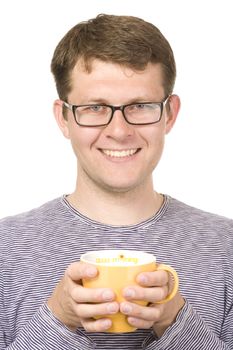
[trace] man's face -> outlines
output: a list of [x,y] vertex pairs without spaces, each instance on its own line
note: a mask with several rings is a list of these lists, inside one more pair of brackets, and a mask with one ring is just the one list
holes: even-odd
[[[142,126],[131,125],[126,122],[120,110],[115,111],[112,121],[109,125],[102,127],[83,127],[76,124],[71,111],[68,111],[67,121],[61,117],[61,102],[55,101],[55,115],[64,135],[71,140],[72,146],[78,161],[78,181],[81,185],[84,181],[109,191],[120,192],[125,192],[147,184],[151,183],[152,171],[157,165],[162,153],[165,135],[171,128],[174,122],[179,108],[178,97],[172,95],[170,103],[170,113],[165,108],[161,121],[155,124]],[[74,68],[72,74],[72,91],[69,95],[68,102],[75,105],[100,103],[118,106],[120,105],[138,102],[161,102],[165,97],[162,82],[162,74],[160,65],[149,64],[143,72],[137,72],[115,64],[94,60],[91,73],[87,73],[79,62]]]

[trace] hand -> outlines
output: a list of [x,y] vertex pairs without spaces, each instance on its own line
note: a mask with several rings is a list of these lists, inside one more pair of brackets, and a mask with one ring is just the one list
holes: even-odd
[[[173,299],[166,303],[156,304],[166,298],[172,286],[171,278],[167,272],[161,270],[152,272],[142,273],[137,276],[137,282],[140,286],[130,286],[124,289],[123,293],[124,297],[127,301],[120,303],[120,311],[128,316],[128,323],[137,328],[148,328],[152,327],[159,338],[164,332],[175,320],[178,313],[184,304],[184,300],[178,291]],[[149,306],[142,306],[134,303],[133,300],[143,300],[148,302]]]
[[96,289],[84,288],[82,285],[82,278],[94,278],[98,273],[97,269],[90,265],[78,262],[71,264],[67,269],[63,277],[56,287],[48,301],[47,305],[55,316],[65,325],[71,330],[74,331],[81,326],[87,331],[92,332],[101,332],[106,330],[111,327],[111,320],[105,317],[95,320],[94,317],[109,314],[113,314],[119,311],[119,304],[114,301],[115,295],[111,289],[106,288]]

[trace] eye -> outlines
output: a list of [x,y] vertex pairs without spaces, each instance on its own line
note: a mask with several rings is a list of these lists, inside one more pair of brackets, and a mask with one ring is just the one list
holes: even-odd
[[91,105],[93,106],[89,106],[90,111],[95,112],[100,112],[104,110],[104,106],[100,105]]
[[87,105],[85,106],[80,106],[78,110],[80,111],[78,112],[85,113],[91,113],[93,114],[98,113],[102,113],[106,110],[106,106],[102,105]]
[[154,109],[154,108],[153,104],[149,103],[136,103],[132,105],[129,105],[127,109],[128,109],[129,112],[133,113],[145,111],[149,111]]
[[95,113],[101,111],[102,106],[96,105],[87,105],[89,106],[85,106],[79,107],[79,111],[81,112],[90,113]]
[[160,106],[155,103],[146,103],[144,104],[137,104],[138,108],[137,106],[138,109],[143,109],[149,111],[149,110],[153,110],[159,107]]
[[137,110],[140,109],[138,110],[145,109],[145,104],[141,103],[136,103],[138,104],[131,105],[131,109]]
[[147,105],[140,103],[141,104],[137,104],[136,103],[135,108],[140,109],[145,109],[143,108],[147,107]]

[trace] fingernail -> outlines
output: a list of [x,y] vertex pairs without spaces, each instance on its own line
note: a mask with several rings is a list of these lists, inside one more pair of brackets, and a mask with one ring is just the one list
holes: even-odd
[[93,267],[88,267],[86,271],[87,276],[90,277],[95,277],[97,272],[95,268]]
[[124,296],[126,297],[133,298],[135,295],[135,291],[132,289],[126,289],[124,292]]
[[132,307],[131,306],[127,304],[123,304],[122,308],[122,312],[127,314],[131,312],[132,312]]
[[111,321],[109,320],[103,320],[102,319],[101,324],[103,328],[103,329],[107,329],[110,328],[111,324]]
[[144,275],[140,275],[138,278],[139,282],[143,284],[146,284],[148,280],[148,278]]
[[131,325],[136,326],[137,326],[138,319],[131,317],[129,317],[128,320]]
[[114,294],[110,291],[106,290],[108,291],[104,291],[102,295],[103,299],[104,300],[108,301],[113,300],[114,296]]
[[108,306],[107,304],[107,309],[108,313],[116,313],[118,310],[118,308],[116,304],[109,304]]

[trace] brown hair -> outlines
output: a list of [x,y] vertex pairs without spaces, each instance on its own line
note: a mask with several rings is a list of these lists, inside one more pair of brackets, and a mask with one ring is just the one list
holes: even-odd
[[173,52],[168,42],[156,26],[137,17],[127,16],[120,16],[100,14],[95,18],[78,24],[68,31],[56,47],[51,64],[51,69],[54,76],[58,93],[60,99],[67,100],[67,97],[72,88],[70,80],[71,73],[78,60],[81,59],[87,72],[91,72],[91,66],[92,60],[97,59],[107,62],[116,63],[140,71],[144,70],[148,63],[160,63],[163,71],[163,82],[165,94],[168,95],[172,92],[174,86],[176,74],[176,67]]

